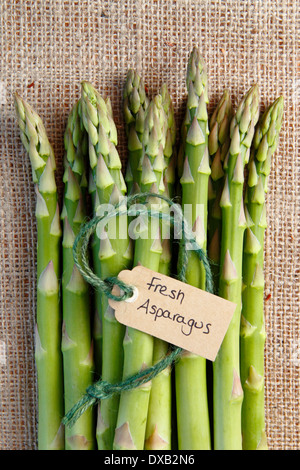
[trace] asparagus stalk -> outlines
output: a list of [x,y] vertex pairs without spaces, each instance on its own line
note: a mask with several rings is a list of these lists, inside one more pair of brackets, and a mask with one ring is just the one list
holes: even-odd
[[[91,114],[89,123],[86,116],[82,115],[84,125],[88,131],[89,137],[88,141],[90,165],[89,180],[89,191],[92,201],[93,213],[96,214],[101,204],[113,204],[118,201],[126,190],[126,186],[122,174],[117,167],[122,167],[117,153],[116,160],[114,164],[114,155],[116,152],[115,143],[109,143],[111,155],[110,159],[112,168],[115,164],[114,173],[122,189],[119,195],[116,187],[112,192],[111,181],[107,183],[108,192],[106,194],[105,183],[101,191],[97,188],[96,175],[94,166],[99,152],[97,143],[93,149],[93,138],[97,142],[99,139],[105,143],[101,136],[106,130],[111,133],[111,138],[117,142],[117,133],[113,118],[111,104],[109,98],[104,100],[88,82],[83,82],[83,87],[90,87],[91,91],[91,100],[93,100],[93,93],[97,93],[100,104],[96,101],[92,104],[87,101],[87,106],[86,115]],[[102,306],[102,293],[96,290],[95,295],[94,333],[94,342],[95,370],[100,377],[102,371],[103,325],[103,315],[107,308],[107,304]],[[106,230],[101,237],[95,235],[92,245],[92,252],[94,269],[97,276],[101,277],[101,268],[104,264],[105,255],[101,260],[100,252],[101,248],[100,241],[107,239]],[[97,137],[97,130],[94,129],[93,120],[95,112],[98,113],[103,123]],[[106,244],[102,241],[102,249],[109,249],[109,239]],[[109,180],[109,176],[104,172],[104,181]],[[97,174],[101,174],[104,169],[99,169]],[[110,199],[110,193],[114,193],[112,201]],[[117,225],[116,230],[119,225],[119,221],[115,221]],[[85,106],[84,99],[81,106]],[[112,125],[110,132],[109,127],[110,123]],[[108,128],[106,126],[109,119]],[[105,108],[103,112],[101,107]],[[93,109],[93,104],[96,109]],[[96,122],[98,118],[96,115]],[[102,166],[102,159],[100,163]]]
[[[81,397],[93,382],[93,372],[94,366],[91,328],[89,287],[80,274],[74,262],[72,250],[75,238],[87,214],[86,205],[86,192],[87,184],[86,171],[87,141],[86,134],[81,125],[80,112],[80,100],[74,106],[69,116],[64,137],[65,146],[64,175],[65,192],[63,209],[61,216],[64,224],[63,229],[63,261],[62,284],[63,316],[63,329],[62,346],[63,356],[65,412],[69,410]],[[77,421],[73,426],[65,428],[65,450],[91,450],[95,448],[94,429],[94,414],[92,409],[88,409]]]
[[[171,450],[172,426],[172,395],[171,368],[169,367],[152,380],[146,429],[145,440],[145,450]],[[172,170],[168,172],[170,165],[170,160],[174,161],[175,153],[176,131],[173,104],[166,84],[163,84],[160,90],[160,94],[162,98],[162,105],[166,114],[167,128],[164,149],[165,169],[164,173],[165,195],[170,197],[170,192],[173,193],[174,177]],[[171,233],[169,224],[162,222],[161,226],[162,248],[158,272],[167,275],[171,274],[172,249],[171,244]],[[153,353],[153,364],[159,362],[167,353],[169,348],[169,344],[157,338],[154,338]],[[173,164],[172,169],[175,169]]]
[[145,113],[149,104],[149,100],[146,94],[145,87],[143,80],[137,72],[132,69],[130,69],[127,74],[123,95],[124,99],[124,111],[125,127],[128,145],[128,158],[125,178],[129,194],[132,190],[135,183],[139,184],[141,175],[140,172],[140,163],[143,153],[143,140]]
[[15,97],[15,104],[22,141],[31,161],[33,180],[36,186],[37,256],[37,289],[36,334],[35,356],[37,371],[38,393],[38,449],[43,450],[64,450],[64,431],[61,421],[64,414],[63,397],[63,381],[61,343],[61,316],[59,284],[60,272],[60,252],[61,232],[55,173],[56,166],[54,153],[47,137],[45,129],[41,119],[33,109],[16,92]]
[[221,242],[222,216],[220,204],[220,200],[224,184],[224,174],[223,164],[229,148],[230,142],[230,130],[229,128],[232,117],[232,106],[228,90],[225,90],[210,119],[210,132],[208,140],[208,147],[211,160],[211,170],[209,190],[209,203],[208,226],[208,256],[212,263],[212,270],[214,278],[214,282],[216,293],[218,290],[220,256]]
[[[187,110],[185,119],[184,158],[180,182],[182,190],[182,205],[185,217],[189,220],[193,227],[198,244],[205,251],[206,245],[208,198],[208,185],[210,173],[209,156],[208,152],[207,75],[206,66],[200,54],[198,49],[194,48],[189,58],[187,73],[187,85],[188,91]],[[175,367],[176,399],[178,430],[178,445],[180,450],[202,450],[211,448],[211,442],[207,391],[206,368],[206,360],[186,351]],[[190,251],[186,273],[186,282],[205,291],[206,283],[205,268],[194,253]]]
[[[150,103],[146,111],[143,141],[143,153],[140,164],[141,168],[140,185],[141,192],[151,192],[155,193],[164,191],[163,175],[165,167],[165,162],[163,152],[166,136],[166,118],[162,103],[162,95],[157,95]],[[149,382],[133,390],[121,392],[117,425],[114,441],[114,450],[142,450],[144,445],[151,384]],[[159,219],[153,218],[149,221],[138,218],[135,222],[135,231],[133,235],[135,238],[134,265],[140,264],[158,272],[162,250],[160,224]],[[151,365],[153,361],[153,337],[132,328],[127,328],[124,340],[124,361],[123,380],[128,377]],[[155,209],[160,209],[160,200],[154,197],[147,200],[148,207],[155,203]]]
[[248,224],[245,235],[244,243],[243,266],[242,314],[241,323],[241,381],[244,393],[242,409],[242,441],[244,450],[267,450],[267,443],[265,428],[264,395],[264,352],[265,336],[264,313],[264,238],[266,227],[266,209],[265,194],[268,189],[268,178],[271,166],[271,159],[277,147],[280,129],[282,124],[283,106],[283,98],[279,97],[264,113],[256,127],[249,164],[249,174],[246,188],[245,201]]
[[[117,148],[117,132],[112,113],[110,102],[104,100],[98,92],[87,82],[82,83],[82,118],[89,137],[89,158],[94,183],[96,188],[95,203],[95,212],[101,208],[105,208],[105,204],[116,204],[124,198],[127,189],[122,173],[122,167]],[[127,215],[120,215],[107,224],[96,243],[98,250],[99,273],[102,279],[112,276],[117,276],[120,271],[131,266],[132,258],[132,251],[126,223]],[[102,366],[102,379],[112,383],[119,381],[122,377],[123,363],[123,341],[125,330],[123,325],[116,321],[114,311],[109,305],[107,297],[102,294],[100,309],[102,313],[103,335]],[[101,402],[98,407],[97,436],[98,449],[103,450],[108,450],[112,448],[120,396],[116,395]]]
[[239,342],[241,310],[243,238],[246,225],[243,196],[244,168],[249,160],[250,148],[259,114],[258,86],[254,85],[243,98],[231,122],[230,129],[231,141],[229,150],[224,162],[225,176],[225,181],[220,203],[222,210],[222,229],[220,267],[219,295],[235,303],[236,309],[218,354],[213,365],[213,398],[214,420],[214,444],[216,450],[238,450],[242,448],[241,437],[241,411],[243,395],[240,379],[240,347]]
[[[93,334],[92,332],[94,347],[94,351],[95,373],[97,376],[101,376],[102,364],[102,344],[103,340],[102,321],[102,306],[101,293],[96,290],[93,297],[93,308],[94,310],[92,314],[93,320]],[[92,212],[95,216],[99,203],[99,197],[91,168],[89,168],[89,173],[88,190],[92,206]],[[95,235],[92,239],[91,249],[93,269],[98,277],[101,277],[100,262],[99,256],[100,242],[99,238]]]

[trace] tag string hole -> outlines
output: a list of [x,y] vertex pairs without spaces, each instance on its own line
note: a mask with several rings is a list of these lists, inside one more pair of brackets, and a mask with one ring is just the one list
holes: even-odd
[[125,302],[131,303],[135,302],[139,295],[139,292],[136,286],[131,286],[132,290],[132,294],[129,298],[125,299]]

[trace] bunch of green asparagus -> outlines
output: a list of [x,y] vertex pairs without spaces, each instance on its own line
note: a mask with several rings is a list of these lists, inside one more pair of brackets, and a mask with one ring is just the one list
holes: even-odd
[[[38,391],[38,449],[58,450],[243,450],[267,449],[264,404],[264,239],[267,226],[266,196],[272,157],[277,148],[283,113],[283,97],[278,97],[261,115],[259,109],[259,90],[257,85],[251,86],[234,110],[227,88],[209,117],[208,75],[205,62],[196,46],[189,56],[186,75],[187,103],[180,135],[176,134],[175,113],[170,93],[165,82],[154,97],[150,98],[142,77],[135,70],[129,70],[124,83],[123,105],[128,154],[124,173],[118,150],[118,136],[110,100],[105,98],[86,80],[81,85],[81,96],[70,111],[64,135],[64,193],[60,211],[55,173],[56,161],[41,118],[16,92],[15,102],[21,139],[30,158],[36,194],[37,252],[36,360]],[[120,203],[127,195],[149,193],[145,205],[162,212],[166,210],[166,203],[156,195],[175,198],[190,209],[190,223],[197,243],[210,260],[216,294],[236,304],[235,312],[215,360],[212,364],[200,356],[184,351],[173,367],[168,367],[147,383],[100,401],[96,407],[89,407],[71,427],[62,425],[62,418],[99,377],[110,383],[116,383],[156,363],[167,354],[169,346],[166,342],[118,322],[105,294],[92,289],[80,273],[73,259],[73,244],[84,222],[105,210],[106,205]],[[138,265],[173,277],[179,272],[181,258],[164,218],[156,218],[149,223],[141,215],[133,221],[134,236],[129,234],[127,217],[120,212],[116,220],[108,222],[100,234],[96,231],[90,249],[91,264],[97,276],[103,280]],[[191,250],[187,259],[186,283],[205,291],[207,273],[202,263]],[[123,237],[117,236],[122,227]]]

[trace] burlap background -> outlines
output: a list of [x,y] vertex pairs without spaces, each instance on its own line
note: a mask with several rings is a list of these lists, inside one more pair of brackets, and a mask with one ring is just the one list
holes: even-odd
[[299,138],[300,63],[299,54],[299,1],[249,0],[176,0],[126,0],[120,1],[76,0],[1,0],[0,5],[1,72],[0,77],[0,130],[1,142],[0,165],[0,320],[0,449],[36,449],[36,400],[34,354],[35,282],[35,197],[29,161],[21,144],[13,107],[12,93],[16,90],[33,105],[43,119],[55,151],[58,168],[58,182],[61,177],[63,149],[63,132],[69,110],[80,92],[80,80],[88,78],[103,94],[111,97],[119,135],[119,149],[124,162],[126,156],[121,98],[125,74],[131,65],[143,75],[151,96],[163,81],[167,81],[172,95],[179,124],[186,93],[185,76],[188,55],[194,45],[198,45],[207,62],[210,82],[210,112],[218,100],[225,86],[229,88],[234,105],[254,82],[259,82],[262,109],[281,93],[285,99],[285,117],[279,147],[274,159],[268,196],[269,223],[265,250],[266,254],[266,408],[268,441],[271,449],[300,449],[299,370],[300,366],[299,267]]

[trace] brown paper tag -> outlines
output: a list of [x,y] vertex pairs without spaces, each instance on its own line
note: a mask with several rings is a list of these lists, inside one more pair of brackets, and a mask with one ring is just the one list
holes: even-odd
[[[217,296],[141,266],[137,266],[131,270],[121,271],[118,278],[127,284],[133,286],[135,291],[133,297],[124,301],[117,301],[109,299],[109,304],[115,311],[116,319],[123,324],[149,334],[197,355],[201,356],[213,362],[220,347],[236,307],[234,303]],[[114,293],[118,293],[119,288],[115,287]]]

